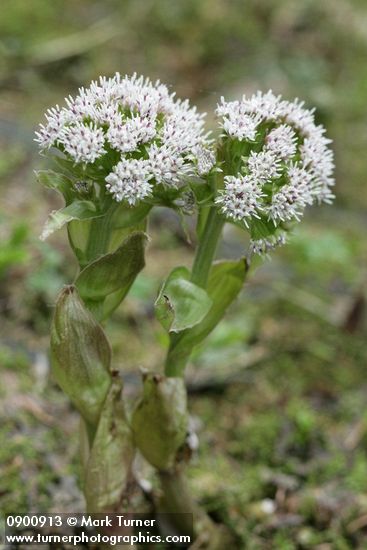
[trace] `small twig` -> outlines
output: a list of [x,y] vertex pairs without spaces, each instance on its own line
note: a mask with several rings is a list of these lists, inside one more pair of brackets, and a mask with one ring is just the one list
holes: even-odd
[[348,524],[347,529],[349,533],[353,533],[363,528],[367,527],[367,514],[365,514],[354,520]]

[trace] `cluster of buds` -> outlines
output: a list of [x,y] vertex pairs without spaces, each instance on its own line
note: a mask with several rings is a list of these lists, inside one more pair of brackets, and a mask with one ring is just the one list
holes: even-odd
[[285,244],[286,244],[287,240],[286,233],[284,232],[271,237],[262,239],[250,240],[248,255],[248,260],[250,260],[252,255],[256,254],[262,256],[267,255],[271,252],[276,248]]
[[[269,221],[273,228],[285,228],[284,224],[288,222],[299,221],[306,206],[316,203],[330,203],[333,198],[331,189],[334,184],[333,173],[334,168],[333,153],[329,146],[331,140],[325,137],[325,129],[320,125],[316,125],[314,118],[314,110],[306,110],[303,103],[297,100],[290,102],[283,100],[270,91],[265,94],[260,92],[248,98],[244,95],[241,101],[226,102],[223,98],[217,108],[217,113],[223,133],[222,138],[231,153],[231,146],[241,160],[234,165],[223,166],[224,178],[224,187],[216,198],[216,202],[220,207],[223,214],[230,220],[244,224],[249,230],[257,220]],[[272,248],[276,240],[269,241],[271,246],[265,246],[260,238],[258,243],[252,244],[253,251],[262,251]]]
[[80,88],[77,96],[66,98],[66,107],[49,109],[46,114],[47,123],[40,126],[36,140],[43,151],[56,148],[74,163],[91,165],[101,172],[107,189],[116,201],[125,201],[132,205],[152,195],[155,185],[176,186],[192,174],[198,173],[202,175],[210,170],[215,160],[210,152],[210,142],[204,132],[204,115],[198,114],[195,107],[191,107],[188,100],[182,101],[174,97],[165,85],[136,75],[121,77],[118,73],[112,78],[102,78],[91,83],[90,88]]

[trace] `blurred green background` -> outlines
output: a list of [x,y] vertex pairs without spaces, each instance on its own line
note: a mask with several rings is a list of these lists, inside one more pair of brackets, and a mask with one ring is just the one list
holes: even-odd
[[[317,117],[333,140],[337,166],[336,203],[309,212],[286,248],[276,252],[249,280],[242,295],[204,347],[196,350],[188,376],[193,422],[201,443],[190,471],[197,496],[216,520],[226,523],[238,539],[238,549],[332,549],[367,548],[367,417],[366,348],[367,212],[367,6],[365,0],[103,0],[2,0],[0,23],[0,381],[0,509],[3,513],[81,510],[83,505],[78,481],[77,416],[50,376],[47,352],[50,317],[58,289],[73,278],[76,267],[62,231],[43,244],[37,239],[49,211],[60,206],[59,199],[36,184],[33,170],[42,166],[32,135],[45,110],[100,75],[137,72],[166,83],[210,114],[221,95],[230,98],[269,87],[289,100],[296,96],[317,107]],[[117,311],[108,327],[117,366],[127,374],[126,394],[135,395],[138,367],[160,368],[167,342],[151,311],[161,277],[183,260],[190,266],[192,251],[176,219],[161,211],[153,219],[147,269],[138,279],[124,307]],[[244,251],[240,233],[228,228],[220,253],[224,256],[238,256]],[[215,128],[213,116],[208,115],[208,126]]]

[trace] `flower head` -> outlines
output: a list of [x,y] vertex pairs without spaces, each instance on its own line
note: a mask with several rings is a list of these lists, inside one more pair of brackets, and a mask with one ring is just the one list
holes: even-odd
[[[232,141],[237,155],[240,149],[243,153],[240,165],[236,164],[237,174],[224,177],[224,187],[216,198],[216,202],[227,217],[243,222],[248,227],[251,218],[260,218],[271,225],[273,233],[278,225],[291,221],[299,221],[306,206],[318,202],[330,203],[333,198],[331,188],[334,184],[333,174],[334,168],[333,152],[329,147],[331,141],[324,136],[324,127],[315,125],[314,110],[307,110],[298,99],[292,102],[286,101],[270,92],[264,94],[260,92],[248,98],[244,95],[241,101],[226,102],[223,98],[217,108],[217,112],[227,145],[227,150],[231,151]],[[244,179],[252,184],[246,188],[252,192],[240,192],[241,183]],[[233,167],[224,166],[223,169],[233,170]]]
[[291,158],[295,155],[297,148],[297,139],[296,134],[292,127],[288,125],[282,124],[269,132],[266,137],[265,144],[266,150],[271,151],[281,159],[285,160]]
[[59,142],[64,146],[65,152],[71,156],[77,162],[93,163],[94,161],[105,153],[104,144],[105,139],[104,138],[103,130],[97,127],[94,123],[84,124],[78,121],[75,125],[65,126],[61,129],[58,135]]
[[217,203],[221,205],[223,212],[235,220],[243,221],[248,228],[248,218],[254,217],[259,218],[258,212],[262,209],[261,202],[263,195],[261,188],[254,179],[248,176],[237,175],[239,176],[225,176],[224,180],[226,188],[226,192],[220,195],[217,199]]
[[150,162],[144,159],[128,159],[124,158],[114,166],[113,170],[106,178],[106,187],[114,196],[117,201],[126,200],[129,204],[133,204],[149,195],[152,190],[152,186],[149,182],[150,174]]
[[259,255],[266,255],[273,250],[278,247],[283,245],[287,242],[286,233],[283,232],[278,235],[267,238],[261,239],[255,239],[250,241],[249,249],[248,254],[250,260],[251,256],[256,254]]
[[271,151],[264,150],[260,152],[251,152],[247,164],[248,168],[252,177],[259,183],[264,183],[271,180],[279,177],[281,172],[280,167],[280,159]]
[[110,173],[105,176],[106,187],[117,201],[125,200],[132,204],[152,194],[156,183],[176,187],[185,175],[196,172],[202,175],[210,170],[213,164],[207,161],[210,155],[210,141],[203,131],[203,117],[186,101],[177,100],[165,85],[136,75],[121,77],[118,73],[112,78],[100,77],[99,81],[93,81],[88,88],[80,88],[76,97],[68,97],[64,108],[56,107],[46,112],[46,125],[40,125],[36,140],[42,150],[59,149],[74,163],[93,164],[97,168],[103,165],[103,170],[110,169]]

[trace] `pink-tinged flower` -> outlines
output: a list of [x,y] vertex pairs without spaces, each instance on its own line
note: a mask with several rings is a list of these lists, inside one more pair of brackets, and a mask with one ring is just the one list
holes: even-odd
[[255,180],[248,176],[227,176],[224,178],[225,188],[218,196],[216,200],[217,204],[221,205],[222,212],[232,219],[244,222],[248,228],[248,222],[252,217],[259,218],[259,211],[262,210],[262,201],[263,195],[261,188]]
[[112,172],[106,178],[107,188],[118,202],[126,200],[131,206],[150,195],[152,190],[152,185],[148,182],[151,177],[150,165],[149,161],[142,159],[123,159],[114,167]]

